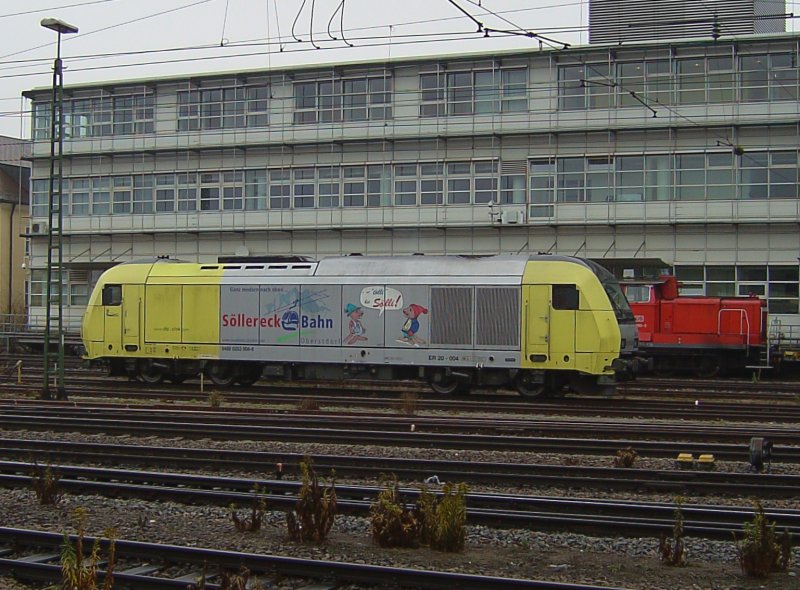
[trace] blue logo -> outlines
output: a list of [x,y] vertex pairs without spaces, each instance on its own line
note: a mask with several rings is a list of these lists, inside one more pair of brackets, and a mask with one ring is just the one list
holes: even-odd
[[284,313],[281,319],[281,324],[282,328],[286,331],[297,331],[299,324],[299,317],[296,311],[290,309]]

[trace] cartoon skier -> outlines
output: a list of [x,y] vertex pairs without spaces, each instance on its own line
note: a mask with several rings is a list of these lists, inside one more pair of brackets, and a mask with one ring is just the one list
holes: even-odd
[[344,339],[344,344],[349,345],[368,340],[368,338],[364,335],[366,331],[361,321],[364,313],[361,307],[348,302],[345,308],[345,314],[350,318],[349,325],[349,333]]
[[398,342],[415,345],[426,344],[425,340],[416,335],[420,327],[418,318],[420,315],[428,313],[428,309],[420,305],[411,303],[408,307],[403,308],[402,312],[407,318],[401,329],[403,336]]

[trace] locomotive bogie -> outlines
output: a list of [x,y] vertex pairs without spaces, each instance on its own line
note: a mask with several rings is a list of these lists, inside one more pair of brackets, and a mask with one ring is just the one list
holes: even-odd
[[113,369],[152,384],[167,380],[178,381],[201,374],[219,386],[249,385],[261,378],[283,380],[424,379],[439,393],[461,393],[475,387],[515,387],[524,395],[558,394],[574,382],[578,389],[604,388],[619,370],[622,339],[615,306],[608,293],[619,286],[587,262],[567,257],[543,256],[347,258],[277,265],[190,264],[167,261],[123,264],[104,273],[93,292],[81,327],[88,358],[109,360]]

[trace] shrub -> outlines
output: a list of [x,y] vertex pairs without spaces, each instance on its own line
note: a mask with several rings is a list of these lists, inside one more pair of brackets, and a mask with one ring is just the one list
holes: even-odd
[[224,400],[224,396],[220,392],[216,391],[211,391],[208,396],[208,402],[211,408],[217,408],[221,407],[222,403]]
[[454,487],[453,484],[448,483],[443,486],[441,497],[437,498],[424,487],[421,491],[417,506],[417,518],[420,524],[420,538],[422,542],[437,550],[448,552],[458,552],[463,550],[466,537],[466,498],[467,488],[466,484],[461,483]]
[[412,415],[416,414],[417,408],[417,403],[418,397],[416,393],[412,392],[404,392],[401,397],[401,408],[402,412],[406,415]]
[[242,566],[239,572],[223,571],[220,574],[220,582],[219,584],[220,590],[263,590],[263,586],[258,581],[251,579],[251,572],[246,567]]
[[254,532],[260,530],[262,525],[263,519],[266,509],[266,502],[264,498],[259,495],[259,486],[256,486],[250,515],[240,517],[236,511],[235,503],[230,505],[230,511],[231,519],[237,531],[244,532]]
[[756,499],[755,506],[755,512],[753,521],[744,523],[744,535],[740,542],[734,535],[739,563],[744,574],[751,577],[766,578],[771,572],[785,571],[789,566],[791,559],[791,536],[786,532],[779,536],[775,533],[776,523],[768,521],[761,502]]
[[59,488],[60,475],[52,470],[50,464],[43,468],[35,463],[32,478],[32,486],[38,501],[43,505],[55,505],[59,503],[62,497],[62,492]]
[[295,541],[322,543],[326,538],[333,525],[336,512],[337,501],[334,478],[335,472],[331,474],[331,483],[328,489],[321,488],[310,457],[306,457],[300,464],[303,480],[298,500],[294,511],[287,512],[287,524],[289,535]]
[[628,468],[632,467],[638,457],[638,453],[631,447],[618,450],[615,458],[614,459],[614,466],[620,468]]
[[321,408],[317,399],[305,397],[298,404],[298,409],[301,411],[317,411]]
[[380,492],[376,501],[370,508],[371,528],[373,541],[381,547],[416,547],[419,542],[420,525],[413,509],[409,509],[400,503],[399,496],[399,487],[395,476],[392,476],[392,482],[387,481],[385,489]]
[[662,532],[659,544],[659,549],[661,561],[670,566],[678,566],[682,567],[686,565],[686,557],[684,539],[684,518],[682,510],[683,497],[676,497],[676,507],[674,512],[675,520],[673,526],[673,530],[671,543]]
[[[95,539],[89,557],[85,555],[84,548],[87,513],[83,508],[79,508],[74,511],[77,527],[75,545],[70,540],[69,535],[65,533],[61,554],[62,588],[73,590],[112,590],[114,583],[113,573],[116,560],[115,547],[116,532],[113,528],[106,531],[105,535],[110,541],[107,558],[102,560],[100,554],[100,538]],[[101,561],[106,561],[105,574],[102,585],[98,587],[98,575]]]

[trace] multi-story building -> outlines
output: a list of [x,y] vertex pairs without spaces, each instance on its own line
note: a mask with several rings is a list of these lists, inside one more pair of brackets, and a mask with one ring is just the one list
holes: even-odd
[[25,281],[26,277],[25,262],[25,240],[22,236],[25,232],[25,221],[28,216],[28,189],[30,177],[30,166],[27,161],[22,161],[29,149],[28,143],[22,140],[8,137],[0,136],[0,332],[7,330],[9,324],[14,324],[24,317],[26,304]]
[[[68,86],[65,93],[63,224],[67,314],[76,326],[94,280],[103,269],[123,261],[161,255],[202,262],[225,256],[297,254],[319,257],[357,252],[368,254],[482,254],[539,251],[625,261],[626,269],[658,258],[671,267],[690,293],[759,295],[767,299],[770,312],[788,321],[797,319],[800,200],[798,193],[798,35],[783,34],[712,41],[708,39],[654,42],[336,64]],[[30,311],[41,314],[45,289],[49,153],[49,88],[26,91],[33,108]]]

